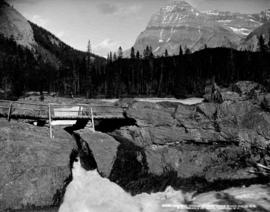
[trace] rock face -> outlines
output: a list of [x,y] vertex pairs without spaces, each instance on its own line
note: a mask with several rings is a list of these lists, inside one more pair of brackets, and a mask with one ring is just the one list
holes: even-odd
[[228,47],[237,48],[240,43],[240,40],[244,38],[255,29],[264,23],[269,19],[268,13],[254,14],[244,14],[228,12],[211,11],[205,12],[200,12],[185,1],[175,1],[160,9],[160,11],[153,15],[146,28],[138,37],[134,45],[134,48],[142,53],[146,46],[151,46],[155,55],[163,55],[166,48],[171,55],[179,53],[179,45],[183,48],[187,47],[193,51],[200,50],[206,45],[209,47]]
[[33,31],[29,23],[21,14],[4,2],[0,1],[0,34],[4,35],[4,37],[9,38],[13,38],[18,44],[28,48],[32,49],[36,44]]
[[256,96],[257,95],[264,94],[266,91],[266,89],[261,85],[255,82],[247,81],[239,81],[233,85],[232,90],[238,93],[241,97],[245,97],[246,99],[250,99]]
[[[96,129],[109,129],[108,133],[92,132],[88,129],[81,129],[74,127],[68,128],[75,130],[74,137],[78,136],[81,143],[76,139],[78,150],[82,146],[91,157],[84,157],[89,168],[97,168],[101,175],[108,178],[133,194],[144,192],[163,191],[169,185],[180,189],[204,192],[213,189],[221,190],[236,185],[246,185],[259,181],[263,183],[267,181],[263,178],[258,178],[254,173],[253,164],[260,163],[264,165],[270,165],[270,114],[268,110],[268,94],[264,93],[264,89],[260,84],[244,81],[236,83],[231,89],[221,89],[223,103],[204,102],[193,105],[186,105],[175,102],[129,102],[125,115],[128,121],[115,122],[115,126],[107,128],[106,124],[113,124],[112,120],[103,120],[103,127],[96,125]],[[51,141],[48,137],[48,129],[36,127],[29,124],[0,120],[0,210],[9,209],[19,209],[32,206],[50,206],[58,203],[65,186],[64,182],[70,175],[68,164],[71,151],[74,146],[74,139],[61,129],[55,129],[55,140]],[[205,197],[199,197],[194,203],[198,203]],[[263,104],[260,103],[258,96],[263,96]],[[123,101],[119,105],[127,103]]]
[[7,209],[19,209],[33,207],[40,207],[58,205],[65,186],[66,180],[70,177],[69,158],[71,152],[74,146],[74,142],[71,136],[61,129],[55,129],[54,133],[55,139],[51,140],[48,135],[48,128],[38,127],[23,123],[13,122],[8,122],[2,119],[0,122],[0,211]]
[[[127,141],[138,147],[137,152],[141,169],[145,169],[150,173],[156,176],[161,176],[171,171],[176,173],[177,177],[183,179],[190,179],[195,177],[203,179],[209,182],[213,182],[217,180],[244,180],[256,177],[248,172],[252,164],[257,162],[270,164],[269,155],[264,151],[270,144],[270,114],[262,109],[258,103],[247,98],[252,93],[261,86],[257,85],[252,87],[250,82],[241,82],[234,86],[239,88],[238,93],[231,92],[234,98],[226,98],[223,103],[202,103],[195,105],[185,105],[174,103],[157,103],[137,102],[132,104],[126,112],[128,118],[136,119],[136,126],[126,126],[114,131],[112,134],[118,141]],[[128,166],[122,161],[121,167]],[[132,158],[136,161],[136,153]]]
[[264,45],[267,46],[270,40],[270,22],[266,23],[253,30],[241,43],[240,47],[238,47],[242,50],[255,51],[260,51],[260,48],[259,37],[262,36],[264,40]]
[[[208,206],[213,205],[238,205],[239,207],[238,209],[242,211],[269,211],[270,207],[269,202],[270,202],[269,193],[269,185],[253,185],[246,188],[232,188],[228,189],[218,192],[210,192],[198,195],[193,198],[193,204],[199,206],[203,204]],[[208,207],[209,211],[214,212],[218,209],[209,208]],[[228,209],[221,209],[217,211],[228,211]]]
[[[72,55],[77,55],[82,58],[84,58],[86,53],[76,50],[66,44],[54,35],[48,31],[27,20],[23,15],[14,8],[8,4],[4,0],[0,0],[0,37],[4,45],[7,39],[11,39],[15,41],[17,45],[30,49],[32,53],[35,58],[41,57],[44,62],[51,65],[57,69],[62,65],[66,63],[62,57],[69,54]],[[98,62],[104,62],[105,59],[93,54],[91,54],[93,61]],[[10,52],[2,49],[0,49],[0,57],[5,57],[10,54]]]
[[86,141],[89,147],[93,153],[93,155],[97,164],[98,169],[101,175],[108,178],[112,170],[113,165],[115,161],[119,144],[114,138],[108,135],[101,133],[98,132],[94,133],[92,132],[88,129],[81,129],[83,130],[75,131],[75,133],[79,135],[82,140]]

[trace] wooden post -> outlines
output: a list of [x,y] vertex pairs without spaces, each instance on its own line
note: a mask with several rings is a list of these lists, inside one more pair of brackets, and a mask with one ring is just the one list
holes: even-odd
[[94,120],[92,106],[91,108],[91,118],[92,124],[93,132],[95,132],[95,127]]
[[51,121],[52,123],[51,110],[51,104],[48,105],[49,112],[48,110],[49,114],[49,126],[50,138],[53,139],[52,126]]
[[10,103],[8,114],[8,121],[10,121],[12,112],[12,103]]

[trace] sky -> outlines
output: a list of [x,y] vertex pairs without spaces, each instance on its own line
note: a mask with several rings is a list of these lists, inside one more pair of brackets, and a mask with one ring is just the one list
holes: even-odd
[[[147,25],[153,13],[157,12],[163,6],[172,1],[170,0],[6,0],[11,4],[22,14],[29,20],[45,28],[54,34],[63,41],[74,48],[81,50],[86,51],[88,40],[92,41],[91,42],[93,53],[104,56],[110,51],[116,51],[120,45],[124,50],[132,47],[139,33],[143,31]],[[222,10],[226,10],[245,13],[253,13],[270,8],[270,0],[186,0],[199,10],[210,10],[215,9]]]

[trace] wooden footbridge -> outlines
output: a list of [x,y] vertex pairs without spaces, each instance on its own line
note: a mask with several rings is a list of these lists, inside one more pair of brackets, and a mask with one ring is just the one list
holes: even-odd
[[95,131],[95,127],[94,122],[95,119],[121,119],[125,118],[124,112],[125,114],[126,107],[116,106],[112,105],[90,104],[57,104],[55,103],[41,104],[24,102],[14,101],[0,100],[0,117],[6,117],[9,121],[12,119],[25,119],[38,121],[41,120],[49,121],[48,122],[50,130],[50,137],[53,138],[52,131],[52,122],[55,120],[88,120],[92,130]]

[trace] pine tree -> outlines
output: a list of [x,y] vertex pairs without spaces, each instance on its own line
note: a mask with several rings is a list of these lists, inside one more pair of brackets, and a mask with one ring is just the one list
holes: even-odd
[[133,46],[131,49],[130,58],[133,59],[135,58],[135,50]]
[[113,60],[113,55],[111,51],[110,50],[109,57],[111,63]]
[[154,54],[153,53],[151,45],[149,48],[149,53],[148,57],[153,58],[154,58]]
[[116,61],[117,59],[117,55],[115,51],[113,54],[113,61]]
[[150,54],[150,49],[148,45],[147,45],[145,49],[144,48],[143,56],[144,58],[148,58]]
[[118,59],[122,59],[123,57],[123,51],[121,45],[118,50]]
[[138,50],[136,53],[136,58],[139,59],[141,58],[140,53]]
[[89,39],[87,49],[87,53],[91,54],[92,52],[91,41]]
[[86,65],[88,71],[89,70],[91,65],[91,52],[92,54],[91,43],[89,39],[87,47],[86,61]]
[[180,44],[179,51],[179,56],[182,56],[183,54],[182,46]]
[[164,52],[165,57],[168,57],[169,56],[168,51],[169,50],[165,49],[165,54]]
[[187,47],[185,49],[185,53],[186,55],[191,54],[191,50]]
[[260,52],[266,52],[266,48],[265,41],[263,35],[260,35],[258,39],[259,49]]

